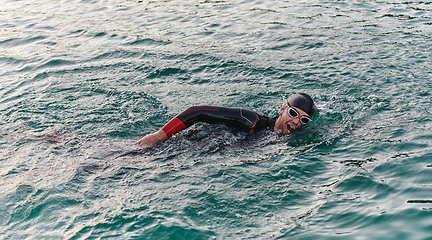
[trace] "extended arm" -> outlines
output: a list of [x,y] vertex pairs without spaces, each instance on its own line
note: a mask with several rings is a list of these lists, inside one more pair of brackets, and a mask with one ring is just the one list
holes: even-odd
[[167,140],[174,134],[198,122],[215,123],[223,123],[236,126],[244,129],[252,131],[259,119],[259,117],[255,112],[240,108],[233,108],[209,106],[194,106],[189,108],[171,120],[161,129],[155,133],[146,136],[134,144],[152,146]]

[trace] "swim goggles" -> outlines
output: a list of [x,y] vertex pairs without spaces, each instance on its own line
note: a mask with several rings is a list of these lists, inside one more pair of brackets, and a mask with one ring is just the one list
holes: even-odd
[[292,107],[288,105],[287,110],[290,117],[295,118],[299,118],[301,123],[304,125],[307,124],[312,121],[312,119],[306,116],[300,116],[299,112],[295,109]]

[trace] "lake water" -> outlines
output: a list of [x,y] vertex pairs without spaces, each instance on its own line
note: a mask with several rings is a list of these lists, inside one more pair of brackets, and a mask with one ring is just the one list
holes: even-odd
[[[427,1],[378,0],[302,1],[248,1],[236,0],[168,1],[5,0],[0,10],[0,239],[432,239],[432,3]],[[319,113],[310,125],[287,136],[267,132],[251,137],[222,126],[199,124],[179,133],[166,142],[150,150],[142,151],[132,143],[156,130],[189,106],[203,104],[247,108],[272,117],[277,116],[284,99],[296,92],[307,92],[315,100]]]

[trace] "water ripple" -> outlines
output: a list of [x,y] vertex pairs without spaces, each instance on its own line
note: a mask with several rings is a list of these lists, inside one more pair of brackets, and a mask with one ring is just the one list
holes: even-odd
[[[0,152],[1,178],[0,231],[3,238],[150,238],[164,239],[287,238],[293,239],[314,238],[427,238],[430,234],[430,196],[431,85],[431,5],[427,2],[385,1],[302,1],[298,2],[244,1],[61,1],[5,1],[0,15]],[[277,116],[284,98],[297,91],[307,92],[315,99],[319,111],[310,125],[286,138],[268,132],[254,138],[220,126],[198,125],[181,132],[168,141],[145,152],[131,143],[160,127],[189,105],[207,104],[249,108],[266,115]]]

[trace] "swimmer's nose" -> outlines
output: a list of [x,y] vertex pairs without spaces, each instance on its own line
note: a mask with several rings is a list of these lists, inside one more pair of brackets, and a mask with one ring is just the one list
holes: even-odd
[[295,123],[295,127],[296,129],[299,125],[300,126],[301,123],[299,118],[294,118],[293,121],[294,125]]

